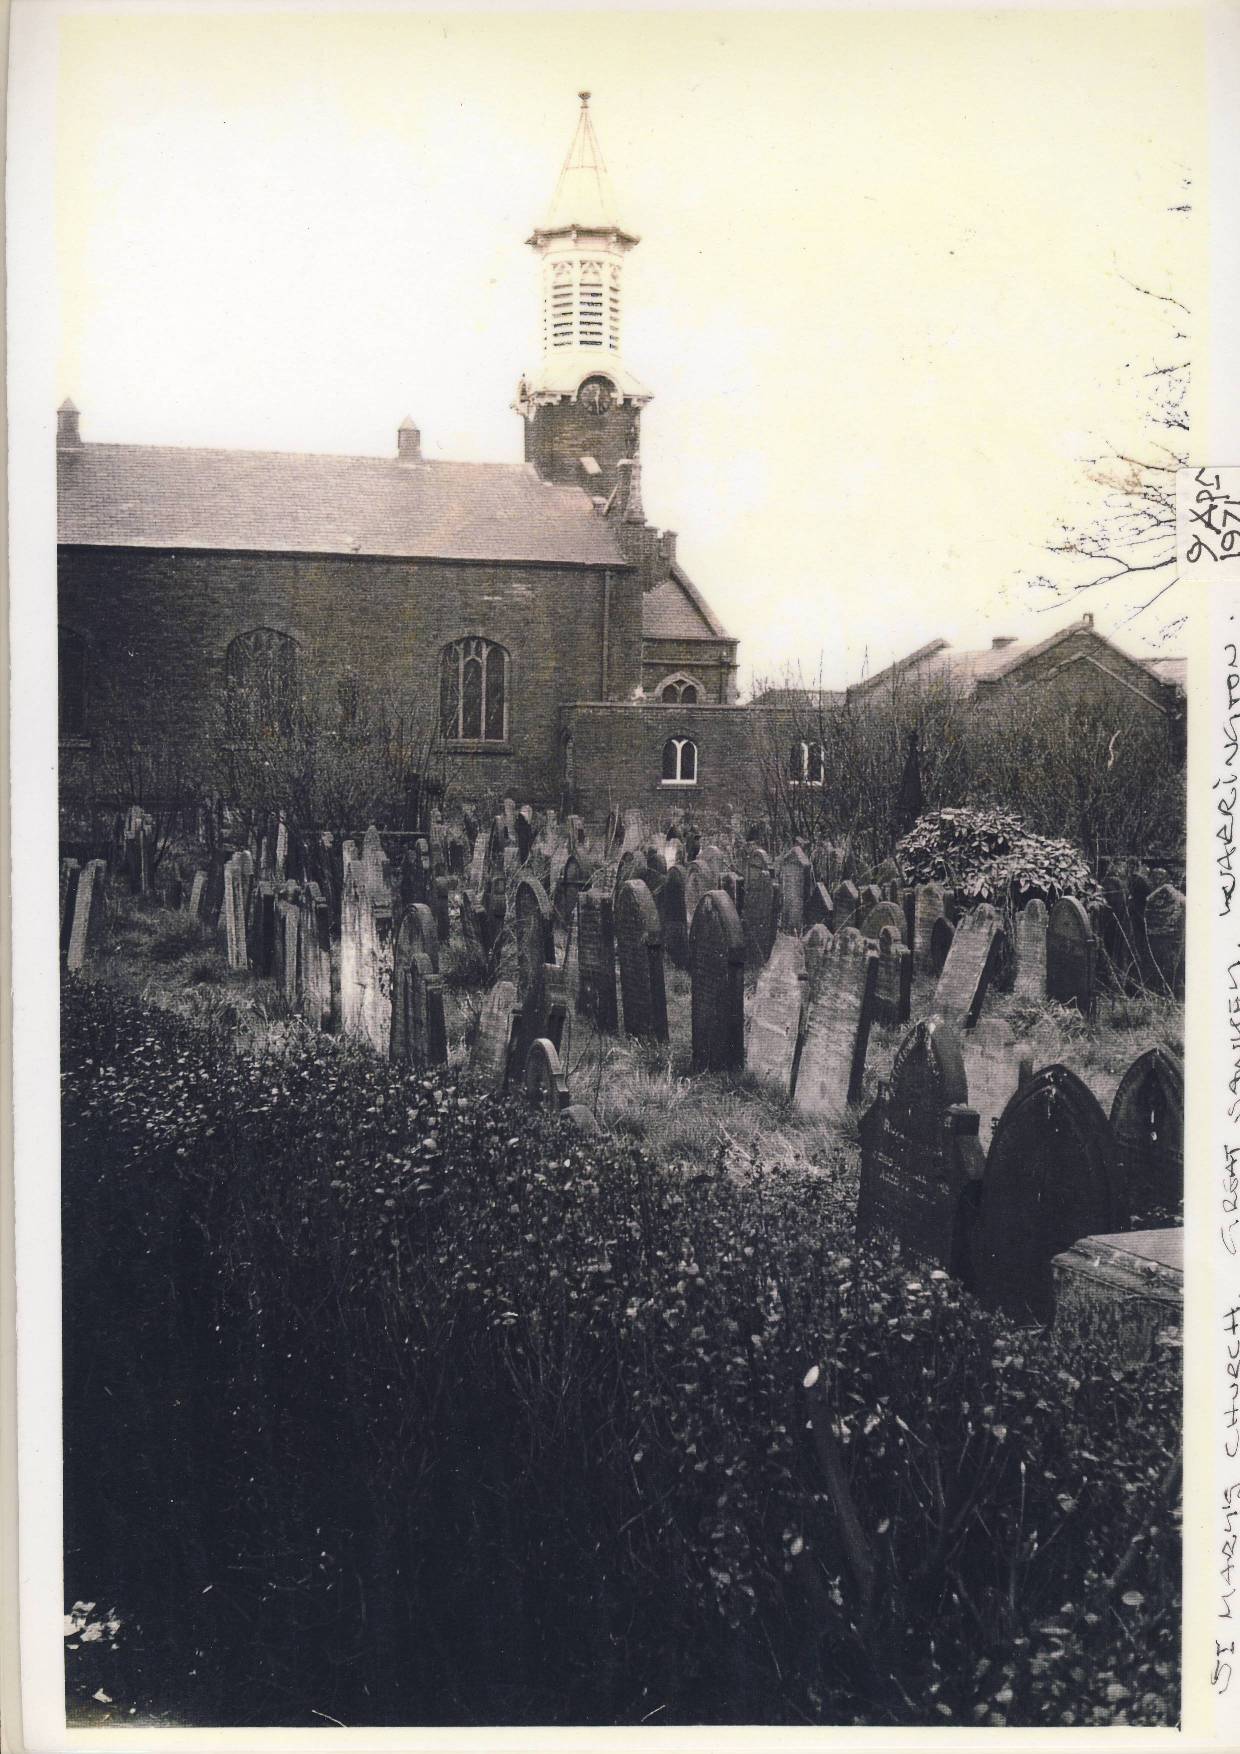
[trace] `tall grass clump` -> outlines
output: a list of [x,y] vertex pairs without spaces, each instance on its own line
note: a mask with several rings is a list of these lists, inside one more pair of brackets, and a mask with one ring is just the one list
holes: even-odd
[[450,1070],[423,1077],[326,1038],[289,1039],[280,1053],[241,1055],[181,1020],[72,980],[64,990],[64,1138],[66,1602],[106,1602],[125,1629],[115,1651],[90,1654],[89,1684],[147,1716],[236,1724],[748,1723],[1169,1724],[1178,1715],[1178,1372],[1172,1356],[1130,1372],[1094,1356],[1068,1357],[973,1305],[943,1273],[916,1271],[884,1249],[854,1247],[851,1219],[830,1179],[803,1172],[663,1174],[630,1143],[581,1136],[479,1092]]

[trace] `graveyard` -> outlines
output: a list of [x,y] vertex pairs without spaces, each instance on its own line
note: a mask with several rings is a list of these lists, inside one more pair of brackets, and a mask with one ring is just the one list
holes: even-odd
[[[104,1239],[128,1221],[147,1244],[149,1321],[175,1321],[181,1405],[203,1415],[203,1383],[226,1384],[225,1513],[177,1547],[176,1581],[132,1569],[130,1611],[142,1629],[116,1661],[141,1708],[160,1709],[155,1612],[228,1542],[252,1545],[254,1578],[193,1604],[194,1638],[233,1652],[248,1620],[280,1655],[231,1702],[217,1672],[183,1684],[215,1721],[280,1721],[279,1688],[346,1721],[634,1722],[662,1704],[661,1721],[1167,1725],[1178,1715],[1179,1391],[1183,1153],[1184,869],[1139,862],[1056,866],[1063,887],[1004,875],[991,889],[925,858],[925,832],[874,866],[827,841],[770,846],[754,823],[651,821],[634,809],[593,825],[505,799],[489,820],[435,812],[412,834],[367,827],[337,847],[292,845],[280,821],[241,826],[206,861],[187,842],[155,863],[142,811],[61,868],[61,947],[66,976],[66,1183],[96,1216],[73,1278],[99,1308],[122,1289]],[[135,1431],[122,1420],[106,1463],[83,1457],[77,1527],[133,1528],[151,1487],[120,1480]],[[366,1596],[374,1637],[333,1666],[329,1695],[307,1682],[324,1624],[340,1637]],[[334,1529],[303,1614],[271,1553],[304,1547],[309,1525]],[[426,1615],[444,1618],[443,1642],[393,1680],[392,1655]],[[103,1213],[94,1165],[100,1152],[135,1166],[118,1212]],[[277,1513],[273,1481],[304,1465],[309,1431],[325,1457]],[[84,1323],[79,1382],[93,1396],[104,1323]],[[188,1470],[185,1412],[160,1441],[171,1472]],[[340,1471],[366,1480],[373,1520],[360,1530]],[[322,1435],[326,1385],[339,1383],[341,1430]],[[243,1462],[267,1481],[261,1511],[238,1486]],[[581,1542],[611,1557],[572,1575]],[[145,1209],[153,1170],[177,1192]],[[126,1408],[148,1442],[153,1402]],[[445,1652],[460,1648],[478,1664],[456,1675]],[[270,1378],[278,1358],[300,1360],[289,1381]],[[199,1334],[195,1299],[221,1322]],[[275,1631],[279,1604],[303,1632]],[[975,1666],[944,1653],[972,1641]]]

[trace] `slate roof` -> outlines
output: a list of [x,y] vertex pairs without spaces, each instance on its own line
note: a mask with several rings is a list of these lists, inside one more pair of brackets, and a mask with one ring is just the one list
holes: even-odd
[[705,639],[729,641],[730,637],[690,579],[678,564],[673,564],[669,577],[646,594],[643,599],[642,632],[646,639]]
[[1186,657],[1168,656],[1144,659],[1145,665],[1163,682],[1185,690],[1187,684],[1188,661]]
[[60,544],[277,552],[356,553],[370,556],[617,567],[627,566],[612,532],[581,489],[543,483],[531,465],[487,464],[313,454],[88,443],[58,450],[58,519]]

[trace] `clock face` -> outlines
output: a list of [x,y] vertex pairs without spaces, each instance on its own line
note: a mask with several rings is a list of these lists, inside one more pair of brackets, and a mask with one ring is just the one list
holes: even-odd
[[578,393],[579,404],[589,413],[596,415],[603,415],[611,405],[613,387],[609,381],[603,378],[596,377],[585,380]]

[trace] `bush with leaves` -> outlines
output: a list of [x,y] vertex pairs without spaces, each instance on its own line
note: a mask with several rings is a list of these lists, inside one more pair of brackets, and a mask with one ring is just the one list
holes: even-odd
[[855,1246],[847,1178],[788,1169],[747,1180],[654,1165],[631,1145],[579,1135],[449,1073],[425,1077],[328,1038],[304,1038],[280,1056],[244,1057],[176,1020],[71,980],[63,1009],[67,1599],[114,1599],[132,1634],[105,1689],[112,1699],[200,1723],[563,1723],[706,1722],[1168,1724],[1178,1715],[1179,1373],[1173,1355],[1124,1371],[1102,1355],[1067,1360],[1047,1339],[980,1311],[945,1273],[916,1271],[883,1246]]
[[1049,905],[1064,895],[1073,896],[1086,904],[1102,895],[1082,853],[1066,841],[1031,833],[1020,818],[1007,810],[988,808],[947,808],[924,814],[897,845],[897,854],[909,883],[937,882],[952,887],[968,904],[987,902],[1001,906],[1011,902],[1018,906],[1037,896]]

